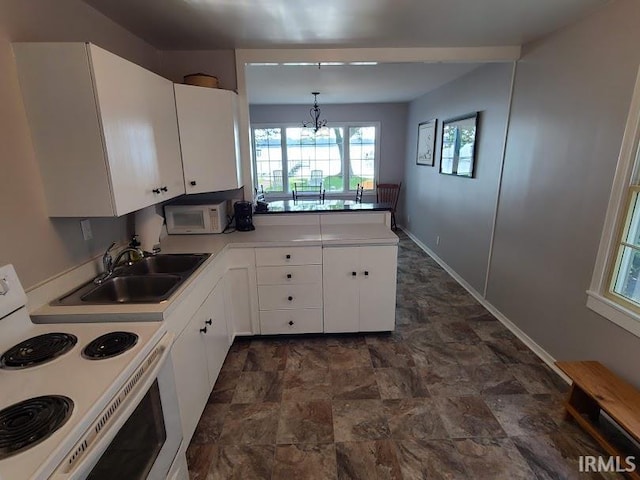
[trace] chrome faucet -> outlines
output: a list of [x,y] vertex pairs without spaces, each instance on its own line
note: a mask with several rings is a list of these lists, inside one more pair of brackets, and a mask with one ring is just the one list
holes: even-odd
[[[137,247],[133,247],[129,246],[122,250],[118,254],[113,262],[111,272],[112,273],[115,268],[119,265],[124,255],[129,255],[129,259],[128,264],[131,264],[138,260],[143,258],[144,254],[143,250]],[[137,260],[133,260],[132,254],[136,254],[138,256]]]
[[114,248],[117,242],[113,242],[107,249],[103,255],[102,260],[104,271],[94,279],[94,283],[99,285],[112,276],[115,269],[120,263],[125,254],[129,254],[129,264],[133,263],[131,255],[135,253],[140,259],[144,257],[144,252],[139,248],[130,246],[125,248],[117,254],[114,261],[110,251]]

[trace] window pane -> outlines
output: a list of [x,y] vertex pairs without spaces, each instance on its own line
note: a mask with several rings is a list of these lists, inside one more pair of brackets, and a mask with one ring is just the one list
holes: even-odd
[[283,192],[283,170],[281,140],[281,128],[254,128],[254,154],[256,162],[257,184],[258,187],[262,186],[265,192]]
[[349,190],[355,190],[358,184],[363,185],[366,190],[374,190],[375,170],[375,153],[376,131],[375,127],[349,127]]
[[638,281],[640,270],[640,251],[629,247],[621,247],[622,249],[618,273],[614,279],[613,291],[618,294],[637,304],[640,304],[640,284]]
[[299,189],[312,188],[323,186],[327,192],[343,192],[343,173],[342,169],[343,147],[343,127],[323,128],[315,134],[310,128],[292,127],[286,129],[286,137],[288,180],[288,192],[292,191],[294,182]]
[[624,242],[640,247],[640,204],[638,192],[633,192],[630,200],[629,209],[627,215],[626,226],[624,238]]

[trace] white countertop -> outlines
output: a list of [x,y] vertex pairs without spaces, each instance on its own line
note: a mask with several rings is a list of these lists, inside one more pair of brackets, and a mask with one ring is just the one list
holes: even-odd
[[[88,321],[87,316],[100,317],[99,321],[109,322],[138,321],[160,321],[166,319],[177,303],[194,290],[198,279],[211,263],[217,262],[226,248],[253,248],[268,247],[340,245],[397,244],[399,238],[384,224],[364,224],[312,225],[301,225],[257,226],[256,230],[248,232],[235,232],[227,234],[193,235],[170,235],[164,238],[161,243],[162,253],[211,253],[212,255],[169,299],[160,303],[148,304],[83,305],[77,306],[45,305],[31,314],[35,322],[43,321],[40,317],[45,316],[49,317],[46,321],[63,321],[67,323]],[[56,298],[66,292],[55,292],[52,298]]]

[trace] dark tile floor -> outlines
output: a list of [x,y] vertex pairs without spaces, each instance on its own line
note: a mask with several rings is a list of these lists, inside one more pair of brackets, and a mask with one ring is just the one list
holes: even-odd
[[270,479],[467,479],[564,479],[605,477],[578,473],[578,455],[602,455],[600,448],[575,425],[563,420],[562,400],[568,386],[404,234],[400,232],[396,329],[393,334],[239,339],[232,346],[187,453],[191,479],[230,479],[247,480]]

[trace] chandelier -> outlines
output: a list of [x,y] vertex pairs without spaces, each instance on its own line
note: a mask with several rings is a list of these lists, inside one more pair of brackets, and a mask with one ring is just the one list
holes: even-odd
[[307,122],[303,122],[303,128],[312,128],[315,134],[316,133],[328,124],[326,119],[320,120],[321,111],[319,106],[317,102],[317,97],[321,92],[311,92],[314,97],[314,101],[313,106],[309,112],[312,120]]

